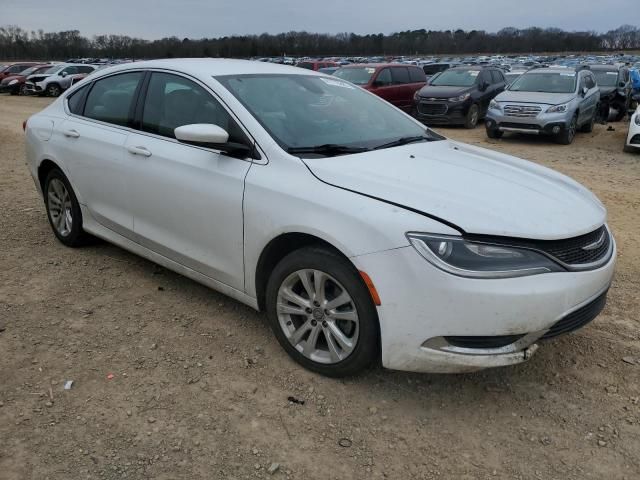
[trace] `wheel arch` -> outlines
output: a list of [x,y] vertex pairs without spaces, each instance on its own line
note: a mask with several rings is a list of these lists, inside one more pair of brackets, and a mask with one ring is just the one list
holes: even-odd
[[45,187],[45,183],[47,176],[52,169],[58,169],[65,173],[57,163],[47,158],[42,160],[39,165],[37,170],[38,180],[41,190],[44,194]]
[[275,237],[268,242],[261,252],[257,262],[254,276],[256,296],[259,310],[264,310],[265,304],[266,286],[271,273],[277,264],[288,254],[296,250],[313,245],[324,247],[346,259],[351,263],[347,256],[338,248],[328,241],[310,233],[294,232],[286,232]]

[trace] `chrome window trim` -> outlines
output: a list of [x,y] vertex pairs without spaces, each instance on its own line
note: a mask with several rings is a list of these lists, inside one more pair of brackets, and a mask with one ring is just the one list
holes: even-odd
[[181,76],[197,84],[203,88],[214,97],[227,112],[236,122],[249,139],[251,139],[258,150],[262,160],[258,160],[250,158],[238,159],[244,161],[257,164],[268,164],[268,158],[266,154],[254,137],[225,102],[220,97],[216,92],[199,80],[189,75],[175,70],[160,68],[133,68],[131,69],[125,69],[100,76],[86,83],[78,83],[81,87],[65,92],[63,99],[63,108],[66,115],[73,118],[107,127],[119,129],[127,132],[176,143],[181,145],[206,151],[221,155],[227,156],[223,151],[207,147],[193,145],[181,142],[176,139],[133,128],[110,123],[84,116],[73,114],[68,107],[68,98],[73,92],[85,87],[92,88],[92,84],[106,78],[122,74],[140,72],[142,73],[151,72],[167,73]]

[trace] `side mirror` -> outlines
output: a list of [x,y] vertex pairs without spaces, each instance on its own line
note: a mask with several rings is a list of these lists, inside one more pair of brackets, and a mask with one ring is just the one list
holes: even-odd
[[479,90],[482,91],[486,91],[489,86],[489,83],[485,81],[484,81],[480,83]]
[[251,157],[257,159],[261,159],[255,148],[241,143],[229,142],[229,135],[227,131],[215,124],[189,124],[175,128],[174,133],[177,140],[184,143],[199,146],[213,148],[224,152],[230,156],[241,158]]
[[626,87],[626,83],[622,81],[621,82],[620,81],[618,85],[620,88],[624,88]]
[[175,128],[174,132],[176,139],[182,142],[199,145],[219,145],[227,143],[229,136],[227,132],[219,126],[212,124],[189,124]]
[[582,87],[581,92],[581,94],[584,98],[588,92],[589,89],[586,87]]
[[62,71],[60,74],[60,76],[62,76],[64,78],[68,76],[68,73],[66,71]]

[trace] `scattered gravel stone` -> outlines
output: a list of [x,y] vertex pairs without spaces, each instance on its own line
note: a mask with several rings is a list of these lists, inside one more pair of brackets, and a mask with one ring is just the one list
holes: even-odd
[[618,387],[614,385],[610,385],[605,388],[606,392],[610,394],[614,394],[618,392]]
[[267,470],[267,472],[271,475],[275,474],[279,469],[280,467],[279,463],[274,463],[276,462],[272,463],[271,464]]
[[156,422],[156,419],[153,417],[149,417],[148,419],[148,423],[152,424]]
[[633,357],[627,356],[622,358],[622,361],[628,364],[635,365],[635,360]]

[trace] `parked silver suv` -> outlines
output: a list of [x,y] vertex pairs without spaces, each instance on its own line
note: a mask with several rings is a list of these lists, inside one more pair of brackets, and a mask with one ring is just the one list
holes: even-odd
[[70,87],[73,76],[77,74],[93,72],[97,67],[93,65],[77,64],[59,64],[53,66],[45,72],[27,77],[25,84],[25,91],[28,94],[45,95],[55,97],[59,96],[65,90]]
[[499,138],[506,132],[553,135],[560,144],[571,144],[578,129],[585,132],[592,131],[598,112],[600,93],[593,73],[587,68],[573,69],[557,67],[530,70],[514,81],[504,92],[500,94],[490,103],[485,122],[487,137],[492,138]]

